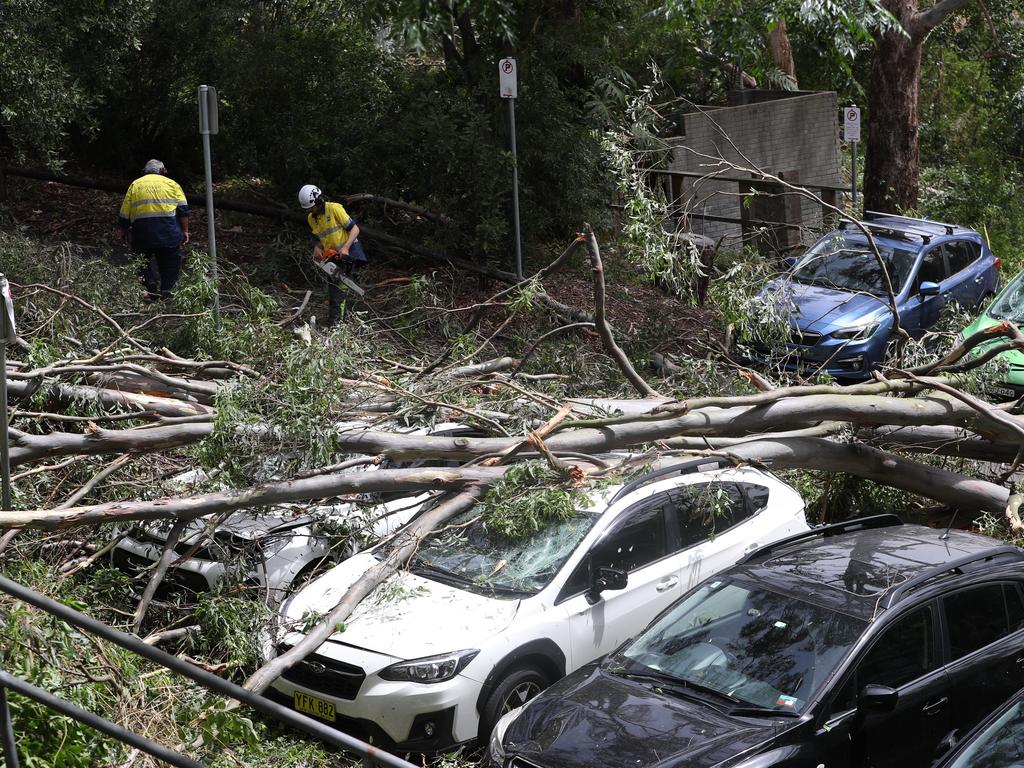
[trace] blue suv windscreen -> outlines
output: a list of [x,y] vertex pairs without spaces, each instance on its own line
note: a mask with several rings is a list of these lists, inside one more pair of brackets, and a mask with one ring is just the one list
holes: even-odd
[[[843,232],[836,232],[812,246],[804,255],[793,270],[792,277],[795,282],[854,292],[860,292],[881,296],[887,293],[884,276],[877,259],[863,237],[855,237]],[[876,241],[877,248],[891,280],[894,293],[898,294],[911,273],[916,257],[916,251],[881,244]]]
[[497,525],[489,524],[480,504],[448,521],[442,529],[431,534],[423,543],[410,564],[411,571],[473,591],[491,594],[531,595],[540,591],[551,581],[597,520],[597,515],[581,512],[564,519],[548,521],[535,530],[512,536],[503,533]]
[[618,659],[624,663],[624,673],[648,674],[714,692],[738,705],[799,714],[865,629],[867,623],[841,613],[733,580],[716,580],[698,589],[662,617],[619,654]]
[[996,319],[1007,319],[1017,322],[1024,320],[1024,271],[1009,284],[989,310],[987,314]]

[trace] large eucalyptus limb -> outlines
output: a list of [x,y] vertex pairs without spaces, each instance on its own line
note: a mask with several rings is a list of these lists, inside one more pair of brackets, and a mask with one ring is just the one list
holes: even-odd
[[970,477],[916,461],[857,442],[839,442],[823,438],[790,438],[774,439],[769,437],[724,449],[720,452],[741,460],[761,463],[776,469],[803,468],[850,474],[943,502],[949,506],[1000,513],[1005,511],[1010,494],[1007,488],[981,479]]
[[11,511],[0,511],[0,528],[21,528],[64,529],[78,526],[131,521],[163,519],[187,520],[213,513],[249,509],[347,494],[355,494],[385,491],[407,491],[412,493],[430,490],[458,490],[472,484],[493,482],[506,470],[498,467],[468,467],[456,469],[387,469],[375,471],[354,471],[262,484],[251,488],[180,497],[138,501],[113,502],[55,510],[44,509]]

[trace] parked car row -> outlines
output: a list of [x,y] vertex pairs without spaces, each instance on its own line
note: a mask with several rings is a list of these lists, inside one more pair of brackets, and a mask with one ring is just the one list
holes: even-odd
[[[756,546],[807,530],[801,497],[771,474],[747,467],[731,467],[718,460],[699,459],[665,464],[630,482],[591,491],[588,506],[534,534],[512,539],[493,529],[474,507],[422,542],[407,571],[392,576],[316,653],[286,672],[272,686],[289,705],[394,750],[433,752],[476,741],[485,743],[496,721],[565,675],[619,646],[699,581],[727,567]],[[281,609],[280,651],[302,640],[306,618],[328,612],[356,579],[388,553],[386,543],[348,559],[286,600]]]
[[[583,667],[499,720],[489,744],[489,762],[496,768],[567,768],[599,765],[672,766],[928,766],[1024,682],[1024,554],[1020,549],[976,534],[905,525],[890,515],[815,529],[760,548],[693,589],[635,637],[605,657]],[[1005,768],[1021,763],[1023,730],[1020,696],[949,757],[949,765]]]

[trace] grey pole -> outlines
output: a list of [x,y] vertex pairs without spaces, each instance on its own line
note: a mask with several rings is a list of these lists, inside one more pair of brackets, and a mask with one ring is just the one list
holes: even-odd
[[6,768],[19,768],[19,759],[6,694],[6,687],[0,683],[0,741],[2,741],[3,755]]
[[857,203],[858,199],[857,188],[857,151],[858,141],[851,141],[852,163],[851,175],[852,185],[852,214],[856,219],[857,215]]
[[507,99],[509,106],[510,136],[510,143],[513,162],[513,218],[515,245],[515,273],[517,280],[524,280],[522,261],[520,230],[518,175],[518,167],[516,143],[515,98]]
[[[0,670],[0,691],[9,688],[44,705],[48,708],[69,717],[121,742],[147,753],[176,768],[207,768],[204,764],[199,762],[126,729],[95,714],[57,697],[48,692]],[[13,768],[17,768],[16,755],[15,762],[7,763]]]
[[[219,330],[220,326],[219,283],[215,235],[213,195],[212,188],[212,167],[209,122],[202,131],[206,190],[207,223],[209,251],[212,262],[212,278],[214,285],[214,313],[215,325]],[[201,110],[204,108],[208,85],[199,85]]]

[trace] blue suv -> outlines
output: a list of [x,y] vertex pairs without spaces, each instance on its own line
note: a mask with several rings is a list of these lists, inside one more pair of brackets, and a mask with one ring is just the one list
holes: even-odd
[[[840,380],[862,380],[885,359],[893,334],[885,276],[864,234],[853,224],[845,221],[842,227],[824,236],[798,259],[792,259],[789,272],[771,281],[760,293],[764,301],[784,303],[792,309],[790,338],[773,346],[754,340],[747,357],[751,363],[803,373],[825,372]],[[954,301],[968,309],[980,306],[997,291],[999,262],[976,230],[951,224],[867,211],[862,225],[870,231],[890,279],[901,326],[916,338],[936,322],[943,307]]]

